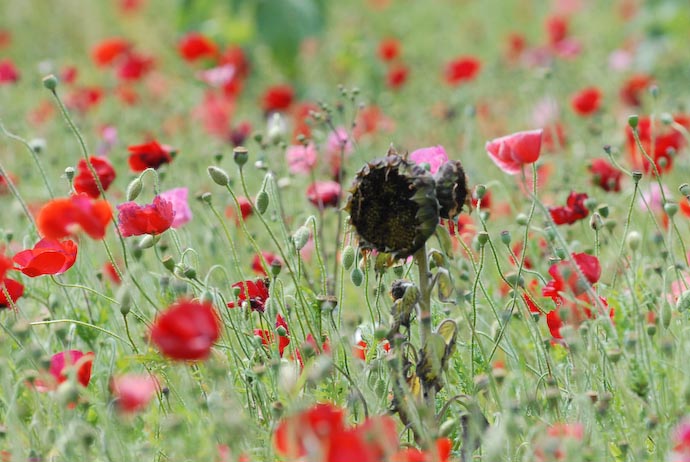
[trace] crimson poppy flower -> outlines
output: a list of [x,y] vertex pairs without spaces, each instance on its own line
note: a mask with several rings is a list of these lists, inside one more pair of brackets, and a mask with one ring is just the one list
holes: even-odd
[[110,384],[111,393],[115,399],[116,406],[120,412],[130,414],[138,412],[144,409],[156,394],[160,387],[156,378],[150,375],[134,374],[126,374],[118,376],[112,378]]
[[[577,296],[572,300],[561,299],[560,304],[553,310],[546,314],[546,319],[547,325],[551,334],[554,339],[562,339],[561,328],[566,325],[578,328],[585,320],[593,319],[595,311],[591,309],[594,303],[588,294],[584,293]],[[605,308],[608,308],[607,300],[603,297],[599,297],[600,304]],[[614,312],[613,307],[609,310],[609,317],[613,320]]]
[[13,62],[8,59],[2,59],[0,62],[0,85],[5,84],[16,83],[19,79],[19,73],[16,67]]
[[277,85],[267,88],[262,97],[262,108],[265,113],[268,113],[278,111],[283,111],[289,108],[293,101],[294,97],[294,91],[290,85],[285,84],[283,85]]
[[281,455],[288,458],[298,458],[307,454],[307,441],[312,440],[320,445],[327,444],[331,436],[345,430],[344,415],[343,410],[329,403],[319,403],[299,414],[282,419],[275,431],[273,440],[276,451]]
[[394,90],[400,89],[406,82],[408,78],[409,73],[409,69],[406,65],[402,64],[395,64],[390,66],[387,72],[386,79],[386,83],[388,87]]
[[493,162],[503,171],[510,174],[515,174],[519,173],[524,165],[536,162],[540,155],[543,133],[542,129],[519,132],[492,140],[486,143],[485,148]]
[[68,378],[67,372],[69,368],[76,367],[76,379],[82,386],[87,387],[90,381],[93,363],[95,356],[93,352],[84,353],[78,350],[70,350],[54,354],[51,358],[49,371],[57,384],[65,382]]
[[119,213],[118,217],[119,227],[123,237],[147,234],[160,234],[170,228],[174,220],[175,215],[172,203],[156,195],[152,204],[141,206],[133,202],[127,202],[117,206]]
[[388,38],[383,40],[379,43],[378,50],[378,55],[382,61],[388,62],[396,60],[400,55],[401,50],[400,43],[397,39],[393,38]]
[[174,149],[166,145],[162,145],[154,140],[140,145],[132,145],[127,148],[130,154],[128,161],[132,171],[136,173],[142,172],[148,168],[158,169],[161,165],[170,163],[173,159],[171,155]]
[[[289,332],[287,324],[284,318],[279,314],[277,314],[275,324],[276,330],[281,327],[284,332],[273,332],[268,330],[256,329],[254,331],[254,335],[260,337],[263,345],[267,346],[273,343],[277,343],[280,357],[282,357],[285,349],[290,344]],[[275,341],[277,336],[277,342]]]
[[316,181],[309,186],[306,192],[308,200],[314,205],[319,208],[332,207],[337,207],[340,197],[341,191],[341,187],[339,183],[334,181]]
[[75,264],[77,253],[77,244],[70,240],[60,241],[54,239],[44,238],[35,244],[33,248],[21,251],[13,257],[13,261],[18,265],[17,267],[21,272],[30,277],[34,277],[47,274],[55,275],[64,273]]
[[568,224],[572,224],[587,217],[590,211],[585,207],[584,202],[589,196],[585,193],[581,193],[571,192],[567,199],[566,206],[553,207],[549,207],[549,210],[551,217],[556,225]]
[[252,311],[257,311],[263,313],[265,310],[265,304],[269,297],[269,283],[268,279],[258,279],[254,281],[249,280],[238,282],[232,285],[232,287],[236,287],[240,289],[238,296],[237,302],[230,302],[226,305],[230,308],[241,306],[245,301],[249,303],[249,306]]
[[61,239],[75,234],[80,230],[84,230],[92,239],[103,239],[106,232],[106,227],[112,218],[112,211],[107,201],[90,199],[86,194],[79,194],[64,198],[54,199],[45,204],[38,213],[37,226],[40,234],[44,237],[51,239]]
[[122,281],[115,267],[112,262],[108,261],[103,266],[102,271],[113,284],[119,285]]
[[[640,143],[647,154],[651,157],[660,173],[667,172],[673,167],[673,155],[685,146],[686,142],[681,132],[672,127],[663,126],[658,120],[653,126],[651,117],[643,117],[638,120],[637,130]],[[643,156],[635,140],[632,128],[627,125],[626,132],[628,149],[634,166],[642,169],[646,172],[650,171],[651,167],[647,157]],[[690,118],[683,116],[674,116],[674,121],[687,128],[690,127]]]
[[[5,290],[0,290],[0,305],[0,309],[7,308],[15,304],[18,299],[23,295],[24,291],[24,286],[19,282],[13,279],[9,278],[4,278],[2,281],[2,285],[0,285],[0,289],[1,289],[4,284]],[[6,291],[9,295],[9,301],[5,293]]]
[[[575,296],[579,296],[587,291],[589,286],[585,282],[581,280],[577,272],[570,261],[562,261],[551,265],[548,271],[552,278],[542,290],[542,295],[546,297],[550,297],[558,304],[562,299],[561,293],[569,293]],[[599,281],[601,273],[601,267],[597,257],[584,253],[573,253],[572,258],[589,284],[592,285]]]
[[611,164],[606,159],[600,158],[592,160],[588,168],[592,175],[592,183],[609,192],[613,191],[618,193],[621,189],[622,172]]
[[445,71],[445,79],[447,83],[454,86],[473,80],[481,69],[481,64],[479,60],[473,57],[460,57],[447,64]]
[[[255,273],[259,275],[266,276],[268,275],[264,267],[261,259],[259,255],[255,255],[252,261],[252,268]],[[278,256],[271,252],[263,251],[262,254],[267,266],[270,267],[274,261],[280,264],[282,264],[281,260]]]
[[547,18],[546,23],[545,24],[550,45],[554,46],[566,39],[568,35],[569,29],[569,24],[568,19],[560,16],[551,16]]
[[200,360],[205,359],[209,356],[212,345],[220,337],[220,321],[211,304],[185,300],[181,300],[175,303],[156,318],[150,332],[150,338],[164,356],[177,360]]
[[642,103],[642,97],[649,87],[654,82],[654,78],[648,75],[641,74],[639,75],[634,75],[625,82],[621,88],[620,93],[620,97],[624,104],[636,107],[640,106]]
[[601,91],[595,87],[588,87],[575,94],[571,99],[571,105],[573,109],[578,115],[587,116],[594,114],[599,109],[602,97]]
[[432,461],[439,462],[448,462],[449,460],[452,447],[452,441],[447,438],[440,438],[435,441],[436,451],[435,456],[428,451],[423,451],[416,448],[407,448],[397,452],[391,457],[391,462],[428,462]]
[[4,254],[0,253],[0,280],[4,280],[6,275],[7,271],[14,269],[13,266],[13,261],[8,258]]
[[216,56],[218,52],[217,46],[207,37],[197,32],[190,32],[183,37],[178,44],[178,52],[183,59],[189,62],[193,62],[203,58],[212,58]]
[[[98,198],[100,194],[98,187],[91,171],[85,159],[81,159],[78,164],[77,169],[77,174],[74,179],[74,189],[79,193],[83,193],[94,199]],[[105,192],[114,180],[116,176],[116,172],[107,158],[103,157],[91,156],[88,161],[96,172],[102,187]]]
[[[239,204],[240,213],[242,220],[246,220],[253,212],[253,206],[251,201],[247,198],[243,196],[237,196],[237,201]],[[235,223],[238,227],[241,223],[239,217],[236,216],[236,207],[233,205],[231,205],[226,208],[225,213],[228,218],[235,218]]]
[[125,81],[134,81],[139,80],[152,70],[154,66],[154,59],[148,56],[145,56],[138,53],[130,52],[129,51],[119,63],[116,74],[119,79]]
[[99,66],[103,67],[111,64],[130,50],[131,46],[130,42],[122,38],[117,37],[108,39],[102,41],[93,47],[91,55],[94,62]]

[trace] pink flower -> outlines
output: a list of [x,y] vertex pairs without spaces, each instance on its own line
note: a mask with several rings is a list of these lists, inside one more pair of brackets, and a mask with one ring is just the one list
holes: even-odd
[[192,213],[188,203],[188,188],[184,187],[180,188],[175,188],[161,193],[160,196],[162,199],[171,203],[173,208],[174,218],[171,227],[174,228],[179,228],[192,220]]
[[149,375],[126,374],[118,377],[113,377],[110,387],[118,408],[122,413],[134,413],[144,409],[155,395],[160,386],[157,380],[153,377]]
[[498,167],[508,174],[516,174],[521,171],[523,165],[533,163],[539,158],[541,148],[543,129],[519,132],[492,140],[486,143],[485,148],[490,157]]
[[690,420],[686,417],[675,428],[672,436],[673,450],[668,460],[676,462],[690,462]]
[[346,129],[342,127],[337,127],[334,132],[330,131],[327,141],[327,150],[329,155],[340,155],[341,148],[344,148],[344,153],[347,157],[353,150],[353,146]]
[[307,174],[315,167],[317,160],[317,154],[316,149],[312,142],[306,146],[300,145],[295,145],[287,147],[286,155],[289,171],[294,174]]
[[330,207],[337,207],[340,198],[341,190],[340,184],[334,181],[316,181],[309,186],[307,190],[307,197],[310,202],[317,207],[321,208]]
[[418,164],[426,163],[430,165],[430,174],[435,174],[441,165],[448,161],[448,156],[443,146],[440,145],[436,146],[418,149],[414,151],[410,154],[409,159]]

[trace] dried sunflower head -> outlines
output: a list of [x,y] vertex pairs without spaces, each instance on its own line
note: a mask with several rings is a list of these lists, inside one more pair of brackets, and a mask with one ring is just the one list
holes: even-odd
[[421,167],[408,161],[391,150],[387,156],[367,164],[358,172],[352,186],[346,207],[350,214],[350,221],[356,230],[362,247],[390,253],[396,258],[406,258],[419,250],[433,233],[439,221],[439,203],[436,196],[436,183],[433,177]]
[[467,189],[467,182],[464,170],[460,161],[454,160],[449,160],[440,166],[434,177],[436,182],[436,193],[437,199],[440,205],[440,214],[441,218],[451,219],[458,215],[461,211],[463,206],[468,198]]

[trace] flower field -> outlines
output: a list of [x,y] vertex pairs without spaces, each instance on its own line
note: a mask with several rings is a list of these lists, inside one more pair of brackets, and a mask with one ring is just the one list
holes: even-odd
[[437,0],[429,3],[406,0],[101,0],[0,2],[0,279],[0,461],[180,461],[249,462],[690,461],[690,339],[690,90],[690,9],[683,0]]

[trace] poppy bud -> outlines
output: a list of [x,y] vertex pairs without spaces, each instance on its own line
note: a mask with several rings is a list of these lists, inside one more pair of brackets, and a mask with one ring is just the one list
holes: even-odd
[[679,186],[679,190],[681,193],[682,194],[687,197],[690,196],[690,185],[686,184],[688,183],[683,183],[683,184]]
[[676,310],[679,312],[683,312],[689,309],[690,309],[690,290],[685,290],[679,297],[676,303]]
[[131,309],[132,297],[128,287],[124,285],[118,290],[117,299],[120,305],[120,312],[124,317],[129,313]]
[[256,208],[258,212],[262,215],[265,213],[269,204],[269,197],[267,191],[261,190],[256,197]]
[[641,236],[639,232],[635,231],[630,231],[626,239],[626,243],[630,249],[634,252],[638,249],[641,243]]
[[345,270],[350,270],[350,269],[354,263],[355,257],[355,250],[351,245],[347,245],[344,250],[342,257],[342,263]]
[[664,207],[664,210],[669,217],[672,218],[677,213],[679,208],[677,203],[671,202],[666,202],[663,207]]
[[521,226],[526,226],[528,222],[528,217],[527,215],[523,213],[520,213],[516,215],[516,223]]
[[604,228],[604,224],[600,214],[596,212],[591,216],[590,221],[590,226],[593,230],[598,231]]
[[358,268],[354,268],[351,273],[351,280],[355,286],[359,287],[362,284],[363,280],[363,272]]
[[309,229],[304,226],[300,226],[295,232],[292,237],[292,240],[295,246],[298,251],[304,248],[304,246],[308,243],[310,236]]
[[143,187],[142,181],[141,181],[140,177],[135,177],[129,184],[126,191],[126,195],[127,201],[133,201],[139,196],[142,191]]
[[212,195],[210,192],[204,192],[199,198],[199,199],[207,204],[211,205]]
[[50,74],[42,79],[42,82],[44,87],[52,92],[55,92],[59,82],[58,78],[53,74]]
[[228,174],[222,169],[218,167],[214,166],[209,166],[208,171],[209,175],[214,182],[220,186],[226,186],[230,183]]
[[273,277],[277,277],[280,273],[282,269],[282,262],[277,258],[276,258],[271,261],[270,266],[270,272]]

